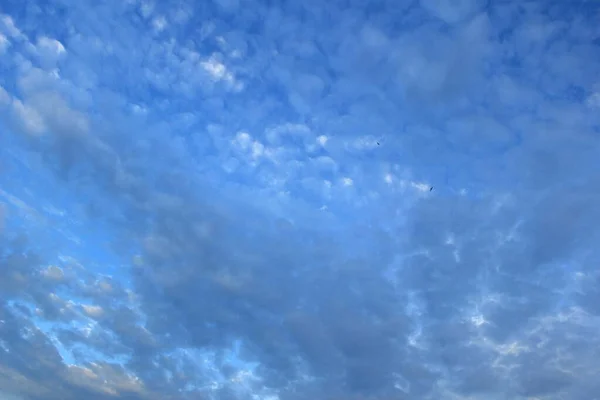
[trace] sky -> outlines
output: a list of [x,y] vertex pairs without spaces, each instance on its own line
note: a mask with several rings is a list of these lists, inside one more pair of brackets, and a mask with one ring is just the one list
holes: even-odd
[[600,398],[600,167],[600,2],[593,0],[371,0],[205,0],[1,0],[0,5],[0,400],[429,400],[591,400]]

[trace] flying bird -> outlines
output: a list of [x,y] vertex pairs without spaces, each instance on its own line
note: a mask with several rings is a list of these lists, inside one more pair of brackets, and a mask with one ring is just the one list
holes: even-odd
[[432,185],[429,190],[431,192],[432,191],[434,187]]

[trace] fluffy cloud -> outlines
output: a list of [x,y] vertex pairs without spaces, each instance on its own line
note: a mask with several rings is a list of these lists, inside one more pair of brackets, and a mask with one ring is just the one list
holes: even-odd
[[600,177],[597,171],[597,73],[600,63],[592,6],[495,4],[475,1],[428,0],[372,5],[314,1],[276,5],[223,1],[199,3],[129,1],[111,5],[63,1],[9,2],[0,18],[0,51],[5,62],[0,68],[0,206],[0,388],[27,400],[46,399],[329,399],[587,399],[597,392],[599,301],[597,261]]

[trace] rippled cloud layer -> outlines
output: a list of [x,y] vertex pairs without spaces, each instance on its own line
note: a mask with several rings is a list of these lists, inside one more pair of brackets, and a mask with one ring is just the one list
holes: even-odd
[[269,1],[265,0],[161,1],[5,0],[0,7],[0,398],[14,400],[79,399],[359,400],[424,399],[593,399],[600,391],[600,249],[600,170],[597,159],[600,152],[600,5],[595,2],[440,0],[400,1]]

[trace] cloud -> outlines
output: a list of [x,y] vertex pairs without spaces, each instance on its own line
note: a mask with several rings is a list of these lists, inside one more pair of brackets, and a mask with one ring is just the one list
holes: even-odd
[[82,307],[85,314],[93,318],[97,318],[101,317],[104,313],[104,310],[99,306],[87,305],[83,305]]
[[0,93],[2,110],[6,116],[6,121],[12,125],[12,128],[33,136],[38,136],[44,133],[46,128],[44,124],[43,118],[34,108],[24,104],[22,101],[16,98],[12,98],[3,88]]
[[450,0],[421,0],[419,4],[433,15],[447,23],[452,24],[460,22],[482,8],[485,3],[484,1],[472,0],[460,0],[456,1]]
[[49,266],[48,268],[43,271],[42,270],[42,275],[46,278],[53,281],[61,282],[64,278],[64,274],[61,268],[60,268],[56,266]]
[[18,38],[22,36],[21,32],[15,24],[15,23],[12,17],[8,15],[2,15],[0,18],[1,25],[3,33],[13,38]]
[[40,63],[46,68],[51,68],[55,66],[58,61],[61,57],[65,56],[66,50],[62,43],[55,39],[50,38],[42,36],[37,39],[36,46],[35,50],[39,58]]
[[267,4],[223,1],[205,3],[128,1],[109,7],[100,3],[57,2],[9,4],[0,19],[0,44],[6,64],[0,71],[1,187],[0,282],[0,387],[25,399],[305,399],[450,399],[483,397],[493,399],[586,399],[597,393],[598,261],[598,232],[597,111],[598,33],[588,6],[493,4],[470,1],[425,0],[412,4]]
[[6,37],[5,35],[0,34],[0,54],[4,53],[7,49],[10,44],[10,43]]

